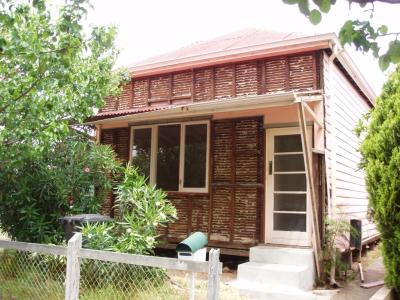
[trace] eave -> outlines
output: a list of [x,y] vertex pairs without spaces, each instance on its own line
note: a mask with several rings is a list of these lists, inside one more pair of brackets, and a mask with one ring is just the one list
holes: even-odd
[[288,92],[282,92],[259,95],[250,95],[241,97],[229,98],[204,102],[194,103],[166,108],[159,110],[135,114],[89,122],[85,124],[99,125],[117,123],[137,123],[154,120],[161,121],[176,118],[183,118],[204,116],[208,116],[220,112],[230,112],[243,110],[269,108],[269,107],[288,106],[296,103],[300,100],[307,102],[310,101],[321,101],[323,98],[322,92],[319,90],[307,92],[297,93],[292,91]]

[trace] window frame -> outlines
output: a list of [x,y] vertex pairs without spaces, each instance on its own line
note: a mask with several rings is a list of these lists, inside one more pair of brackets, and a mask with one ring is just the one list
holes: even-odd
[[[132,162],[132,153],[134,142],[134,133],[136,129],[151,129],[150,171],[149,180],[150,184],[156,185],[157,171],[157,162],[158,140],[158,129],[160,126],[175,125],[180,125],[180,141],[179,164],[179,175],[178,190],[170,191],[166,191],[169,192],[202,193],[209,193],[209,170],[210,148],[210,120],[199,120],[195,121],[175,122],[146,125],[132,125],[130,130],[129,161]],[[186,129],[188,125],[196,125],[198,124],[204,124],[207,126],[206,149],[205,187],[184,187],[185,152],[186,134]]]

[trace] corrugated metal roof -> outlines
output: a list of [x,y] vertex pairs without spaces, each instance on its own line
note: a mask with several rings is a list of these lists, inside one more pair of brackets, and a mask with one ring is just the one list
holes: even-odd
[[86,120],[86,122],[94,121],[99,120],[127,115],[131,115],[141,113],[168,109],[176,107],[175,105],[169,105],[165,106],[151,107],[146,107],[134,109],[121,110],[111,111],[101,112],[93,116]]
[[258,45],[271,43],[309,36],[311,35],[293,32],[291,33],[284,33],[266,30],[262,30],[251,28],[217,37],[213,39],[194,43],[176,50],[135,63],[130,67],[137,67],[157,63],[170,61],[202,55],[227,51]]

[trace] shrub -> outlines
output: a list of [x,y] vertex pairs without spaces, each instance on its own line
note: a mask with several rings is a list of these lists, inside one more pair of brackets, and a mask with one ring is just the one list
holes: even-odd
[[176,219],[176,210],[172,204],[167,200],[166,193],[152,185],[146,184],[146,178],[138,173],[137,169],[128,164],[125,170],[123,179],[121,184],[117,186],[116,191],[117,196],[116,201],[116,208],[118,215],[115,223],[91,224],[83,225],[82,232],[86,242],[86,247],[97,249],[101,249],[138,254],[150,254],[157,244],[158,230],[159,226],[165,226],[170,222]]
[[43,152],[39,157],[22,159],[15,165],[4,167],[0,173],[0,229],[8,234],[14,240],[42,243],[60,243],[63,238],[63,232],[58,218],[65,215],[81,213],[97,213],[100,209],[106,192],[112,189],[113,177],[120,171],[121,165],[116,159],[114,152],[110,147],[96,144],[79,134],[74,133],[64,140],[54,143],[52,147]]
[[324,264],[324,271],[328,278],[331,286],[337,285],[336,278],[336,273],[341,274],[342,271],[346,271],[348,267],[347,263],[343,262],[342,258],[342,254],[337,247],[346,247],[350,242],[348,237],[351,235],[355,236],[359,235],[355,228],[351,226],[350,222],[344,217],[345,215],[339,209],[336,214],[335,218],[326,218],[324,224],[325,222],[325,236],[323,252]]
[[362,156],[362,161],[361,165],[366,174],[366,182],[370,200],[370,204],[371,214],[376,222],[382,238],[382,247],[386,269],[386,282],[400,292],[400,184],[400,67],[397,67],[396,71],[391,75],[387,83],[384,85],[383,92],[377,100],[375,107],[366,118],[366,122],[360,124],[358,131],[359,135],[366,136],[360,148]]

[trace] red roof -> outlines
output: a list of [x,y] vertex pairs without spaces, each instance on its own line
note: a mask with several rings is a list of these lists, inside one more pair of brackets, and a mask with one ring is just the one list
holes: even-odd
[[177,60],[178,59],[189,58],[195,56],[205,55],[213,53],[224,52],[231,50],[241,49],[246,47],[283,41],[309,36],[301,33],[286,33],[250,28],[217,37],[210,40],[198,42],[176,50],[135,63],[130,67],[137,67],[157,63]]
[[135,114],[153,111],[167,109],[175,107],[175,105],[166,105],[168,106],[147,107],[132,109],[118,110],[110,111],[100,112],[94,116],[93,116],[86,120],[86,122],[93,121],[110,118],[111,117],[117,117],[127,115]]

